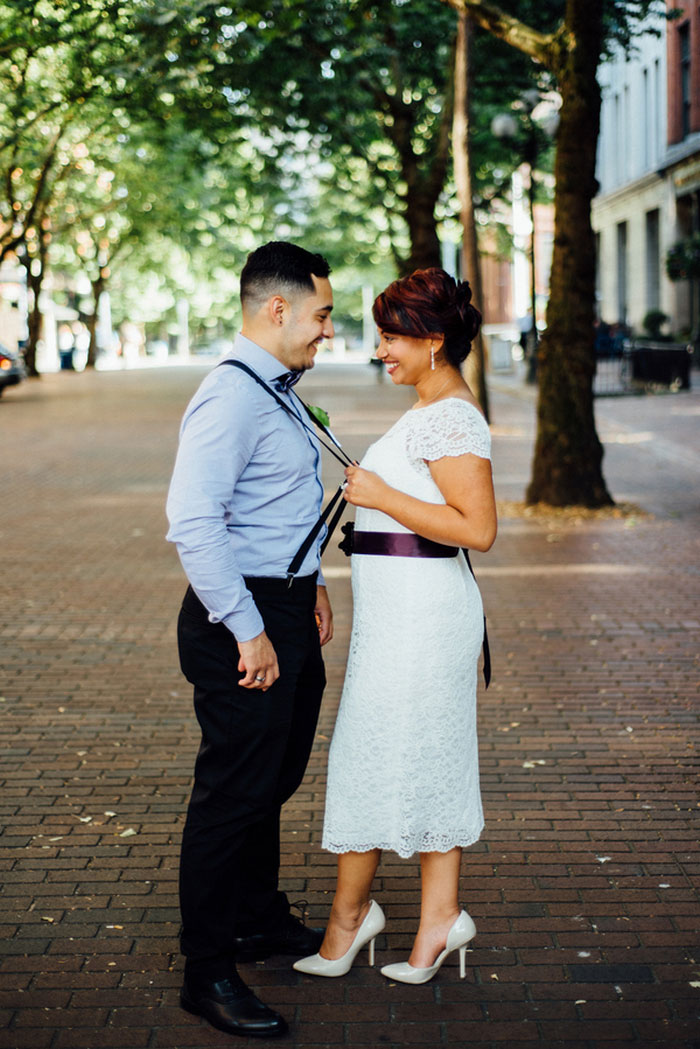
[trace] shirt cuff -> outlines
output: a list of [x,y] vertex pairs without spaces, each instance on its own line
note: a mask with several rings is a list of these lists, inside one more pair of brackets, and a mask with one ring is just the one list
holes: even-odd
[[222,622],[234,636],[237,642],[245,642],[253,639],[262,633],[265,628],[264,623],[257,608],[253,606],[250,610],[231,613],[219,621],[211,612],[209,618],[210,622]]

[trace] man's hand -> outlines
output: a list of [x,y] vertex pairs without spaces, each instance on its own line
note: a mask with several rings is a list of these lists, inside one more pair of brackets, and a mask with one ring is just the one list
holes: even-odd
[[325,586],[318,586],[315,610],[316,621],[318,626],[321,647],[332,639],[333,635],[333,615]]
[[241,687],[266,691],[279,677],[279,668],[275,651],[264,630],[257,637],[245,642],[238,642],[240,657],[238,664],[238,670],[244,673],[244,677],[239,680]]

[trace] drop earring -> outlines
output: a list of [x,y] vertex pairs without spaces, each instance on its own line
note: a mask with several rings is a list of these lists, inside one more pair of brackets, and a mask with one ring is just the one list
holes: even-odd
[[435,353],[434,348],[431,344],[430,354],[430,358],[431,362],[430,366],[431,370],[435,370]]

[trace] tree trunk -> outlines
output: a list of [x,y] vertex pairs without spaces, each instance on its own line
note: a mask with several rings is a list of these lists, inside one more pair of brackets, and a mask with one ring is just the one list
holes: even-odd
[[37,345],[40,337],[42,316],[39,307],[39,294],[43,277],[28,277],[28,288],[32,295],[32,302],[27,321],[28,334],[26,346],[24,352],[24,358],[28,375],[35,378],[40,376],[36,364]]
[[578,504],[593,507],[612,504],[601,470],[603,451],[595,429],[592,386],[595,369],[594,332],[595,270],[595,244],[590,218],[591,201],[596,192],[595,169],[600,113],[600,93],[596,75],[602,43],[603,0],[567,0],[565,23],[570,43],[554,64],[562,99],[555,165],[555,234],[546,330],[540,344],[538,358],[539,390],[537,437],[530,485],[527,491],[527,503],[542,502],[557,506]]
[[[468,14],[461,11],[458,15],[457,41],[455,53],[454,80],[453,151],[455,183],[460,204],[460,216],[463,230],[462,247],[462,274],[471,284],[474,304],[483,312],[483,294],[477,232],[473,201],[473,162],[470,139],[471,129],[471,51],[472,21]],[[476,394],[486,418],[489,422],[489,405],[485,371],[485,351],[483,334],[479,331],[468,359],[469,378],[476,388]]]
[[[31,303],[27,320],[28,335],[24,353],[24,358],[28,375],[35,378],[41,377],[36,365],[37,346],[41,333],[42,316],[39,303],[41,290],[45,273],[46,249],[41,240],[39,254],[31,258],[24,256],[21,261],[25,267],[27,276],[27,286]],[[38,260],[40,266],[33,273],[32,264]]]
[[435,214],[436,199],[421,186],[414,183],[408,185],[406,196],[406,208],[404,217],[408,226],[410,242],[410,253],[401,266],[401,275],[405,275],[419,269],[442,266],[442,255]]
[[86,364],[86,368],[94,368],[96,363],[98,351],[97,340],[97,328],[99,313],[100,299],[105,289],[106,279],[100,271],[99,277],[91,281],[93,300],[93,311],[87,320],[87,327],[90,339]]
[[[405,184],[403,217],[408,227],[410,246],[410,255],[399,264],[400,277],[416,270],[442,266],[442,254],[435,214],[436,205],[444,186],[446,169],[449,156],[449,124],[444,120],[437,138],[433,155],[418,156],[413,147],[414,113],[411,107],[406,105],[397,105],[395,100],[386,99],[386,108],[393,118],[387,126],[387,133],[398,154],[402,179]],[[451,101],[445,100],[445,106],[449,106]],[[443,118],[450,114],[445,110]]]

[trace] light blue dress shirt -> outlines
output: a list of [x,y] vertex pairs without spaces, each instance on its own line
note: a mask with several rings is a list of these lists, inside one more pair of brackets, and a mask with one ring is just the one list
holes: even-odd
[[[320,446],[304,410],[294,392],[278,393],[311,428],[311,432],[293,418],[248,375],[238,368],[221,364],[206,376],[187,408],[181,426],[179,447],[167,501],[168,540],[175,543],[187,578],[209,613],[210,622],[223,622],[239,642],[253,639],[265,629],[262,619],[243,576],[285,578],[291,560],[319,516],[324,492],[320,476]],[[269,384],[286,370],[278,359],[240,334],[229,357],[243,361]],[[325,533],[323,529],[304,559],[298,575],[309,575],[320,569],[320,545]]]

